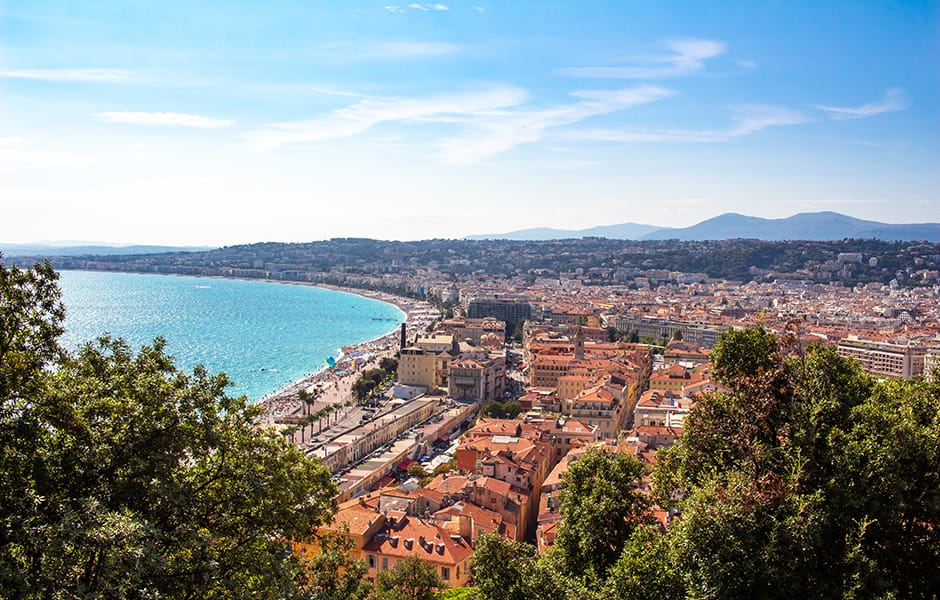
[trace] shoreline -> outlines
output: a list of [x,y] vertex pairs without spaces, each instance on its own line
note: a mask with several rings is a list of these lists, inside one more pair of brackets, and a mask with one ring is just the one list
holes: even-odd
[[[392,330],[374,338],[340,346],[334,370],[322,365],[312,365],[315,371],[291,382],[253,402],[264,407],[263,421],[269,424],[285,419],[289,422],[333,404],[344,404],[351,399],[351,387],[360,372],[377,366],[382,358],[394,355],[398,350],[401,323],[406,325],[406,339],[413,339],[416,334],[424,331],[426,325],[441,314],[426,301],[396,295],[385,292],[314,282],[226,276],[103,270],[95,269],[63,269],[61,270],[184,277],[191,277],[201,279],[223,279],[318,287],[327,290],[346,293],[394,305],[403,317]],[[300,390],[307,390],[316,394],[317,398],[306,414],[299,398]]]
[[[403,322],[406,329],[406,340],[410,340],[440,314],[425,301],[395,295],[385,292],[310,282],[284,282],[302,285],[306,285],[354,295],[391,304],[402,313],[403,319],[389,332],[371,339],[342,346],[334,368],[321,367],[318,371],[305,376],[266,396],[256,403],[264,408],[263,420],[267,425],[288,424],[294,423],[320,410],[334,405],[348,405],[353,402],[352,385],[362,371],[378,367],[382,358],[391,357],[399,350],[400,327]],[[302,389],[316,399],[306,407],[299,398]]]

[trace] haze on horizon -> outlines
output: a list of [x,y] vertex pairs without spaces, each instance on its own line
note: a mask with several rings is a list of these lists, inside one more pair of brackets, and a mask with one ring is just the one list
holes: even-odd
[[339,2],[51,2],[16,0],[0,4],[0,242],[19,243],[64,239],[146,244],[223,245],[261,241],[306,241],[341,236],[412,240],[547,227],[574,229],[626,222],[683,227],[728,211],[769,218],[826,210],[888,223],[940,222],[940,5],[937,1],[840,3],[666,2]]

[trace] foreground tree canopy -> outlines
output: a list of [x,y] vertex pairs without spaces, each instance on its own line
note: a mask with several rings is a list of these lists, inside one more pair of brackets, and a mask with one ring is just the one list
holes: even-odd
[[302,594],[299,562],[286,551],[286,539],[303,539],[333,514],[335,490],[328,471],[274,434],[254,425],[260,409],[225,393],[227,379],[198,368],[188,374],[177,370],[161,339],[135,353],[123,341],[105,338],[90,343],[72,355],[58,346],[64,315],[54,272],[47,264],[24,270],[0,264],[0,597],[17,598],[181,598],[298,597]]
[[827,347],[800,348],[789,335],[779,338],[759,327],[725,333],[713,353],[713,373],[732,393],[705,396],[688,415],[683,436],[676,446],[659,452],[653,474],[653,500],[677,515],[667,533],[644,524],[631,482],[638,474],[625,459],[619,468],[612,457],[588,454],[590,463],[572,473],[562,507],[565,518],[554,547],[541,559],[519,545],[497,539],[483,539],[473,560],[476,591],[480,598],[728,599],[747,598],[937,598],[940,593],[940,384],[923,381],[877,381]]

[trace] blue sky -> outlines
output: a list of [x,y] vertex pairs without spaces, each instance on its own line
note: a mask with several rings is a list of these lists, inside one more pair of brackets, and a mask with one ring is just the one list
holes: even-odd
[[861,218],[897,223],[940,221],[940,8],[938,2],[550,2],[476,2],[406,3],[353,1],[175,2],[5,0],[0,10],[0,242],[59,240],[216,245],[263,241],[305,241],[340,236],[410,239],[452,237],[540,226],[574,228],[628,222],[684,227],[726,211],[773,218],[830,209]]

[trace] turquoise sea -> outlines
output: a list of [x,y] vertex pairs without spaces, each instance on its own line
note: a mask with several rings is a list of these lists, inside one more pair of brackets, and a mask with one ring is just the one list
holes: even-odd
[[61,341],[70,350],[105,333],[125,339],[135,350],[162,335],[179,368],[189,371],[197,364],[203,364],[212,372],[224,371],[235,384],[228,393],[247,396],[256,401],[306,375],[322,369],[328,356],[337,356],[340,347],[376,338],[397,329],[405,316],[396,306],[356,295],[308,286],[256,281],[104,272],[60,271],[60,282],[67,311],[65,335]]

